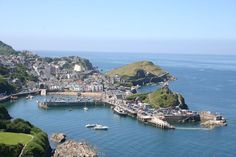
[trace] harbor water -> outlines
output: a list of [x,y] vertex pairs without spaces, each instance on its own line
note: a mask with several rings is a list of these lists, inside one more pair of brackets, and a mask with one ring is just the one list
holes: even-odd
[[[149,60],[159,65],[169,72],[178,79],[170,84],[171,89],[180,93],[185,97],[185,100],[191,110],[198,111],[212,111],[222,114],[227,120],[228,126],[216,128],[212,130],[206,129],[200,129],[197,124],[178,125],[176,130],[163,130],[149,126],[139,122],[135,119],[130,117],[121,117],[113,112],[109,106],[99,105],[101,106],[88,106],[88,111],[83,110],[84,106],[76,107],[55,107],[47,110],[39,109],[35,100],[44,100],[45,97],[37,96],[32,99],[33,100],[22,98],[14,102],[9,102],[3,103],[14,118],[23,118],[31,122],[42,129],[50,135],[56,132],[62,132],[66,134],[68,139],[81,140],[85,140],[92,144],[101,152],[101,156],[118,157],[122,156],[127,157],[134,156],[139,157],[174,156],[179,157],[186,156],[197,157],[202,156],[207,157],[236,156],[236,96],[236,56],[212,55],[183,55],[171,54],[119,53],[102,53],[50,52],[39,52],[39,55],[46,56],[54,56],[77,55],[88,59],[96,66],[104,71],[124,65],[134,61],[145,60]],[[96,131],[84,127],[89,123],[99,123],[110,127],[107,131]],[[140,92],[145,92],[155,90],[157,86],[148,86],[140,89]]]

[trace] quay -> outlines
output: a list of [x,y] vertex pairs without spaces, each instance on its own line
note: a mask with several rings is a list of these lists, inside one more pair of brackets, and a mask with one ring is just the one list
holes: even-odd
[[175,126],[171,125],[166,121],[162,120],[162,117],[158,117],[154,116],[151,120],[148,121],[150,124],[156,127],[162,128],[165,129],[175,129]]
[[142,122],[153,126],[156,127],[163,129],[175,129],[175,127],[171,125],[166,121],[160,117],[153,114],[150,114],[140,108],[136,106],[130,106],[125,100],[117,99],[110,99],[106,97],[103,97],[102,101],[105,103],[106,103],[113,106],[114,109],[117,106],[125,111],[127,114],[128,115],[132,117],[136,117],[137,119],[138,120]]

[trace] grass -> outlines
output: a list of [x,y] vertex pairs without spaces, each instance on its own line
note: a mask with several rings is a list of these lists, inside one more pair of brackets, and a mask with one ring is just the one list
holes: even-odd
[[158,66],[153,64],[152,62],[148,61],[140,61],[138,62],[137,62],[130,64],[124,66],[113,70],[107,73],[108,76],[111,76],[117,74],[121,76],[131,77],[136,75],[137,71],[139,70],[143,70],[147,72],[151,73],[155,75],[159,75],[165,72]]
[[25,145],[26,144],[32,139],[32,135],[22,133],[18,133],[4,132],[0,132],[0,143],[6,144],[10,144],[15,145],[13,144],[21,143]]

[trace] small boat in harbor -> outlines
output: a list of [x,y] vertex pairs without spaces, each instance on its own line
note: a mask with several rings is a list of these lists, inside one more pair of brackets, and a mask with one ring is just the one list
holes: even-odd
[[92,128],[98,125],[96,124],[88,124],[84,126],[87,128]]
[[108,130],[109,127],[107,126],[100,125],[96,125],[94,128],[94,130]]
[[117,106],[114,108],[114,110],[115,112],[120,115],[125,116],[127,115],[127,112],[123,109]]
[[28,99],[32,99],[34,97],[31,95],[29,95],[25,98]]
[[13,100],[17,100],[19,98],[16,96],[11,96],[10,99]]
[[82,108],[86,111],[89,109],[86,107]]

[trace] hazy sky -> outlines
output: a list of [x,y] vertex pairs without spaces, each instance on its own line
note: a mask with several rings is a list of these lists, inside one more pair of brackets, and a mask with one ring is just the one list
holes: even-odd
[[0,0],[0,40],[11,45],[16,49],[43,50],[68,50],[91,51],[142,52],[177,53],[227,53],[236,54],[236,0],[82,0],[9,0]]

